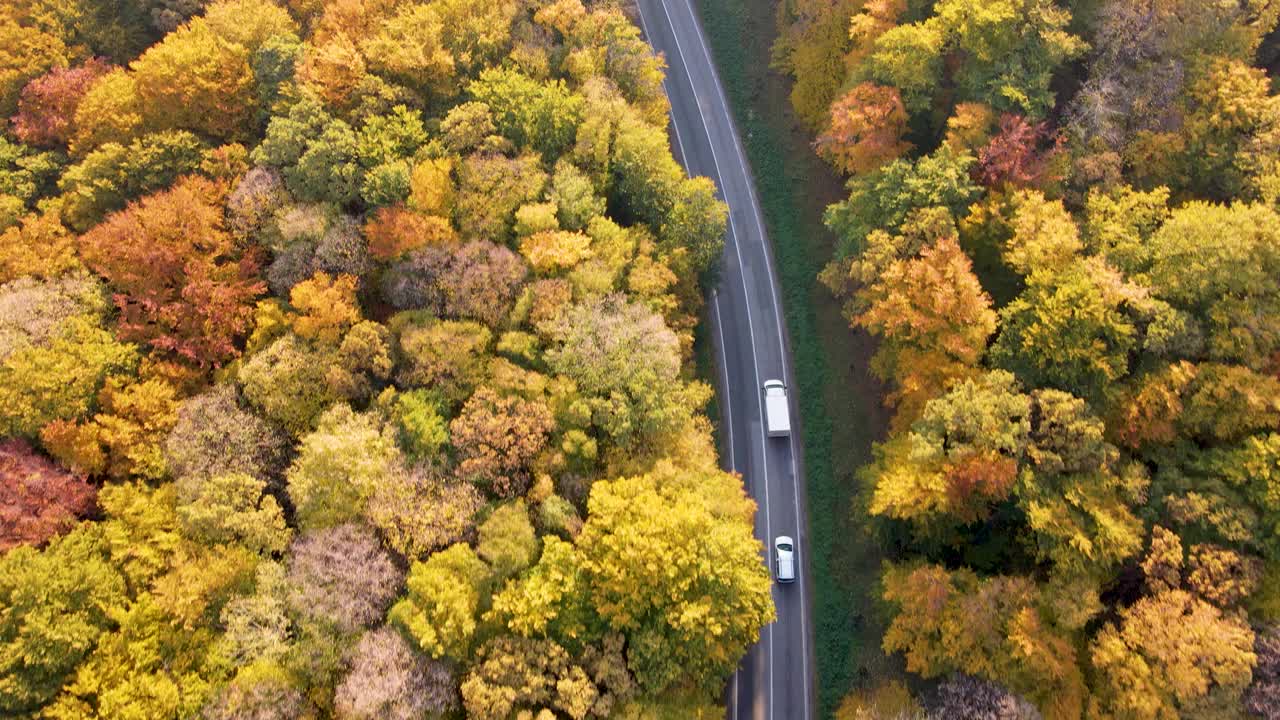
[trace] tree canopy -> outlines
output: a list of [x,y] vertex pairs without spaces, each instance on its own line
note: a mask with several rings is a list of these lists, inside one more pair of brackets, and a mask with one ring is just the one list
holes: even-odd
[[[618,3],[569,0],[440,0],[355,3],[306,0],[39,0],[0,7],[0,344],[0,716],[167,719],[508,717],[523,712],[579,718],[643,717],[716,707],[719,686],[773,613],[741,478],[716,472],[706,386],[695,379],[693,342],[707,274],[721,251],[728,213],[709,179],[689,177],[671,155],[662,62]],[[617,597],[629,582],[661,580],[610,548],[610,537],[673,543],[609,493],[637,482],[639,506],[671,515],[691,563],[733,569],[718,581],[687,579],[674,597],[646,597],[642,620],[619,616]]]
[[[1273,437],[1277,426],[1277,180],[1276,9],[1273,4],[1035,0],[793,3],[780,10],[774,65],[793,77],[792,106],[813,133],[815,153],[847,178],[845,196],[825,210],[835,252],[818,278],[834,295],[851,327],[874,337],[869,369],[886,384],[882,400],[893,410],[887,433],[858,471],[837,471],[865,520],[829,544],[887,560],[878,588],[838,587],[889,602],[882,649],[904,655],[908,672],[947,679],[912,709],[890,676],[849,694],[839,712],[873,718],[877,704],[934,717],[1158,718],[1270,717],[1260,704],[1275,693],[1263,665],[1277,614]],[[819,627],[865,627],[860,618],[821,617]]]

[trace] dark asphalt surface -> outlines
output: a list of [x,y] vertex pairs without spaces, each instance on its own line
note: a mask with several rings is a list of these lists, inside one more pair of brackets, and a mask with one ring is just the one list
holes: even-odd
[[730,219],[719,284],[713,291],[710,310],[719,365],[718,396],[722,417],[723,465],[742,474],[747,490],[759,505],[754,531],[766,549],[763,558],[773,575],[772,541],[781,534],[795,538],[799,579],[793,584],[772,586],[778,621],[764,628],[759,642],[751,648],[725,690],[730,720],[811,720],[815,701],[811,595],[807,556],[808,534],[799,440],[800,423],[794,391],[790,391],[792,437],[768,438],[764,432],[762,385],[768,379],[782,379],[789,389],[794,387],[779,287],[750,170],[692,0],[637,0],[642,28],[651,45],[666,58],[668,67],[665,87],[671,102],[672,137],[675,154],[691,175],[711,177],[729,207]]

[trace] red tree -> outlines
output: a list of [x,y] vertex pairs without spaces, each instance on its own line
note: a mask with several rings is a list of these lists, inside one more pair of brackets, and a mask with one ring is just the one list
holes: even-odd
[[66,472],[37,452],[24,440],[10,439],[0,443],[0,553],[22,544],[39,545],[71,528],[74,523],[95,508],[96,489],[79,476]]
[[107,62],[94,58],[75,68],[56,68],[28,83],[23,90],[19,99],[18,112],[12,119],[14,134],[23,142],[31,145],[48,147],[67,144],[73,130],[72,123],[76,108],[93,83],[111,69]]
[[187,177],[169,190],[146,198],[113,215],[81,237],[81,252],[88,265],[106,277],[116,291],[113,297],[120,311],[119,325],[122,338],[147,344],[154,349],[173,353],[201,367],[218,366],[239,354],[234,342],[251,328],[255,300],[266,288],[258,276],[258,254],[243,250],[224,228],[222,207],[223,187],[203,178]]
[[989,187],[1006,184],[1022,187],[1035,186],[1051,180],[1052,161],[1062,148],[1064,143],[1062,135],[1050,131],[1047,121],[1032,125],[1021,116],[1006,113],[1000,120],[999,131],[979,153],[979,163],[975,169],[977,181]]

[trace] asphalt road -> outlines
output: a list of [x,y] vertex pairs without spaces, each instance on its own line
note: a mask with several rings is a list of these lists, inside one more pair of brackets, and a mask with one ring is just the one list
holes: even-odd
[[642,29],[652,46],[665,57],[668,65],[665,87],[671,102],[672,137],[675,154],[691,175],[711,177],[729,208],[729,226],[719,283],[711,298],[712,333],[720,361],[719,395],[725,468],[741,473],[747,489],[759,506],[754,529],[766,549],[762,559],[773,573],[772,544],[775,537],[787,534],[796,540],[799,579],[794,584],[772,586],[778,620],[763,629],[759,642],[751,648],[725,690],[730,720],[811,720],[815,701],[811,595],[807,558],[808,538],[795,394],[790,392],[792,437],[767,438],[763,422],[762,382],[780,378],[793,389],[791,362],[782,315],[780,290],[750,170],[692,0],[637,0]]

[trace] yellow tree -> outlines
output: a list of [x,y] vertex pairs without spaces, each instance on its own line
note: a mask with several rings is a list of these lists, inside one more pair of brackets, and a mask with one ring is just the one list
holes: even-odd
[[232,43],[218,36],[205,20],[197,18],[168,35],[131,64],[144,123],[155,129],[186,129],[228,140],[248,140],[256,109],[253,75],[248,64],[249,52],[244,46]]
[[354,276],[344,274],[334,278],[323,272],[318,272],[311,278],[293,287],[290,293],[290,302],[300,313],[292,322],[294,331],[302,338],[330,345],[336,345],[347,331],[362,319],[355,295],[357,280]]
[[1078,720],[1084,708],[1084,680],[1077,664],[1071,625],[1081,624],[1055,611],[1043,593],[1030,579],[1019,577],[980,578],[969,570],[950,571],[938,565],[913,567],[890,567],[883,578],[884,598],[898,610],[883,638],[886,652],[904,651],[908,670],[930,677],[952,672],[960,672],[999,682],[1033,700],[1050,720]]
[[414,563],[407,579],[407,595],[390,609],[389,620],[405,630],[425,653],[435,658],[448,657],[458,659],[467,658],[478,623],[478,614],[482,600],[488,597],[489,569],[468,545],[459,543],[433,555],[427,561]]
[[877,282],[861,294],[868,308],[854,319],[857,324],[884,339],[873,360],[873,370],[882,378],[893,381],[897,387],[887,400],[899,408],[893,424],[900,429],[916,420],[928,400],[941,394],[956,381],[975,375],[988,340],[995,329],[996,317],[988,297],[972,270],[972,264],[953,237],[944,237],[912,259],[895,261],[884,270]]
[[608,627],[629,637],[628,663],[643,688],[658,694],[685,679],[706,688],[718,687],[765,625],[774,618],[768,574],[759,559],[759,543],[753,537],[749,518],[737,513],[723,514],[711,495],[715,487],[733,485],[741,497],[741,486],[737,478],[714,470],[671,478],[644,476],[595,483],[589,501],[589,516],[576,544],[591,606]]
[[1137,720],[1172,720],[1185,717],[1225,717],[1239,706],[1241,694],[1249,684],[1256,659],[1253,650],[1254,634],[1241,617],[1224,612],[1182,590],[1169,590],[1141,599],[1131,607],[1121,610],[1119,623],[1106,626],[1095,638],[1090,649],[1097,691],[1090,705],[1095,716],[1133,718]]

